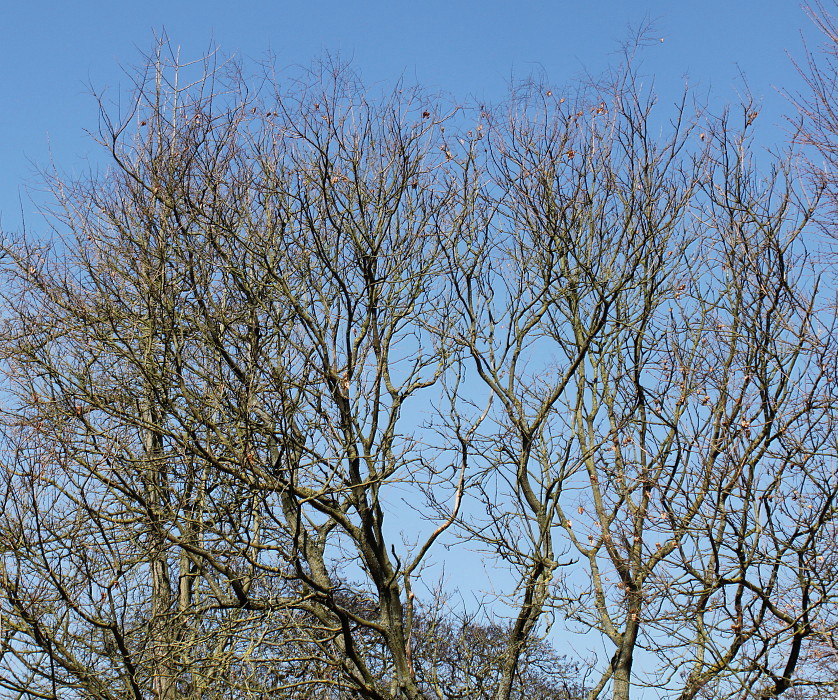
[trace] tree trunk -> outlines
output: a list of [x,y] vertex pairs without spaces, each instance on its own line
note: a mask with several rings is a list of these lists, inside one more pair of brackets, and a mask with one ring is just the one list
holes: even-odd
[[631,678],[633,662],[633,654],[639,630],[640,608],[640,596],[636,591],[629,594],[627,617],[625,629],[619,646],[612,659],[612,678],[613,700],[630,700]]

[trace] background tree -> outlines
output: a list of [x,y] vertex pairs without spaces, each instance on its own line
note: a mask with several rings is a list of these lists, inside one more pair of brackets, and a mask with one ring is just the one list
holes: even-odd
[[[292,81],[263,77],[256,92],[235,63],[178,65],[162,45],[139,82],[133,109],[113,117],[103,109],[101,138],[112,168],[85,180],[51,176],[55,202],[49,236],[5,236],[2,351],[7,407],[3,414],[2,621],[0,684],[12,697],[179,698],[345,697],[386,698],[629,698],[633,687],[654,686],[670,697],[764,697],[822,692],[831,682],[813,656],[835,628],[835,569],[820,557],[835,528],[834,307],[821,287],[822,265],[803,243],[820,194],[796,183],[794,156],[773,158],[762,173],[751,158],[755,106],[717,118],[689,115],[686,98],[667,127],[631,67],[565,96],[537,84],[523,85],[499,108],[459,108],[404,87],[373,98],[350,71],[326,63]],[[503,597],[478,601],[482,617],[448,606],[430,581],[431,565],[467,549],[481,551]],[[567,660],[545,639],[551,633],[599,640],[607,651]]]

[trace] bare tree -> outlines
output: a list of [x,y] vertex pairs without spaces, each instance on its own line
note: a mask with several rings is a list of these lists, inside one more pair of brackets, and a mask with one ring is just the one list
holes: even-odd
[[[491,131],[487,169],[493,186],[475,193],[473,214],[455,234],[469,238],[468,255],[451,246],[447,264],[462,315],[457,337],[472,360],[472,371],[495,399],[494,411],[474,436],[474,461],[485,464],[469,493],[481,502],[482,517],[466,522],[466,539],[480,541],[518,577],[509,654],[498,697],[503,697],[516,664],[515,645],[527,640],[548,610],[560,612],[576,629],[596,631],[610,642],[613,651],[588,697],[628,698],[632,684],[650,684],[685,700],[713,688],[714,697],[775,697],[794,685],[820,687],[825,679],[802,661],[815,629],[835,625],[835,579],[815,559],[832,536],[835,507],[833,314],[819,300],[819,276],[800,241],[819,193],[801,193],[790,160],[779,158],[764,178],[749,157],[749,137],[758,109],[743,104],[738,127],[730,114],[704,121],[688,119],[683,105],[663,138],[651,136],[654,97],[637,89],[630,73],[572,105],[541,87],[519,95]],[[643,674],[633,673],[637,653],[646,653]]]
[[838,131],[838,112],[836,106],[838,83],[835,76],[838,69],[838,26],[835,15],[835,3],[817,0],[804,6],[812,21],[821,32],[822,44],[814,51],[807,51],[807,60],[797,66],[807,90],[790,96],[803,120],[799,130],[799,140],[813,148],[815,154],[808,159],[808,168],[815,182],[826,189],[829,205],[826,211],[830,217],[827,223],[828,230],[832,231],[838,207],[835,202],[838,198],[834,175],[838,157],[836,146],[836,135]]
[[[140,86],[136,108],[119,123],[105,121],[101,139],[112,155],[113,169],[86,184],[54,181],[59,210],[51,242],[8,244],[8,299],[15,318],[8,326],[6,354],[10,387],[27,405],[7,420],[7,530],[22,539],[6,550],[11,558],[4,576],[13,637],[6,646],[8,686],[49,695],[53,684],[104,697],[204,697],[208,691],[246,695],[265,691],[260,665],[318,658],[328,669],[310,683],[362,690],[367,696],[418,695],[409,662],[410,599],[401,595],[428,547],[398,556],[385,537],[382,491],[407,479],[434,479],[435,465],[422,459],[400,418],[415,394],[435,383],[449,362],[446,346],[426,333],[444,299],[434,295],[437,236],[449,194],[429,140],[439,121],[418,95],[394,96],[370,105],[349,73],[324,71],[290,94],[250,97],[239,77],[205,65],[197,83],[181,86],[186,69],[165,66],[162,52]],[[358,568],[376,601],[371,618],[341,602],[342,566]],[[387,669],[376,668],[365,654],[368,642],[389,649]],[[102,646],[74,642],[104,636]],[[42,627],[47,607],[53,619],[48,631]],[[104,663],[110,676],[93,671]]]
[[[776,158],[763,176],[750,157],[755,106],[714,119],[688,115],[686,98],[667,126],[629,66],[606,82],[563,95],[537,84],[523,86],[501,107],[458,107],[404,86],[373,98],[348,69],[326,63],[295,79],[264,76],[255,92],[234,62],[178,65],[163,44],[137,83],[136,102],[126,115],[103,111],[101,137],[112,167],[85,180],[50,176],[55,202],[49,235],[6,235],[3,245],[4,373],[0,686],[13,698],[363,698],[629,698],[632,687],[655,685],[671,697],[772,697],[828,684],[809,651],[834,630],[837,571],[820,558],[835,529],[834,315],[803,242],[820,193],[801,190],[790,157]],[[430,583],[431,565],[468,549],[482,552],[503,598],[480,600],[481,618],[446,608]],[[592,650],[567,660],[548,641],[560,628],[607,645],[602,659]]]

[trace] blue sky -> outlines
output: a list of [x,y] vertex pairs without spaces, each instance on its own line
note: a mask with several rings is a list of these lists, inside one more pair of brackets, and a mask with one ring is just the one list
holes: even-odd
[[620,60],[619,47],[640,26],[651,23],[650,45],[644,53],[642,73],[654,79],[664,102],[673,100],[687,79],[716,111],[748,87],[763,104],[760,121],[765,146],[782,142],[784,117],[791,109],[780,92],[801,89],[801,81],[789,55],[802,61],[804,37],[813,50],[821,39],[796,0],[565,0],[403,1],[268,0],[167,0],[60,2],[56,1],[4,2],[0,15],[0,208],[0,227],[11,232],[21,227],[21,207],[31,229],[40,228],[26,187],[38,187],[37,167],[47,167],[51,161],[70,175],[98,162],[101,154],[85,130],[96,131],[98,107],[89,90],[105,91],[114,100],[128,92],[130,72],[164,29],[185,59],[198,57],[215,43],[225,52],[259,60],[270,50],[279,66],[305,65],[328,52],[350,60],[369,83],[388,83],[400,78],[465,99],[471,97],[490,102],[502,99],[510,81],[537,72],[558,87],[587,72],[597,74]]
[[658,39],[644,54],[644,73],[653,77],[664,97],[676,95],[686,76],[716,108],[735,98],[746,76],[751,91],[763,104],[766,144],[782,140],[782,113],[789,108],[777,90],[793,90],[801,82],[787,54],[803,57],[803,35],[813,49],[819,40],[816,30],[795,0],[711,0],[691,2],[671,0],[507,1],[424,0],[420,2],[283,1],[147,0],[132,3],[97,0],[76,2],[34,1],[27,3],[5,1],[0,22],[0,164],[0,226],[9,231],[20,227],[20,199],[30,225],[34,223],[24,186],[38,184],[35,167],[55,162],[64,172],[78,172],[99,155],[85,131],[97,129],[97,108],[88,87],[107,88],[114,99],[130,85],[124,70],[140,63],[140,53],[151,49],[154,35],[164,29],[186,58],[199,56],[214,42],[225,52],[260,60],[271,50],[279,66],[305,65],[327,52],[349,59],[369,83],[390,82],[401,76],[461,99],[472,97],[491,102],[501,99],[511,78],[540,73],[559,86],[587,71],[595,75],[618,60],[619,45],[640,25],[653,21],[652,36]]

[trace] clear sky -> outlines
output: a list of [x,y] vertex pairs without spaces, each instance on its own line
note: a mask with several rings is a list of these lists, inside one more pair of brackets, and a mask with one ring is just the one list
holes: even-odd
[[820,38],[796,0],[575,0],[489,0],[353,1],[319,0],[247,0],[243,2],[210,0],[81,0],[77,2],[2,0],[0,18],[0,223],[6,230],[19,228],[21,197],[25,211],[32,212],[23,186],[37,184],[34,165],[43,167],[52,159],[63,171],[79,171],[97,152],[84,129],[96,130],[97,108],[88,87],[108,88],[114,98],[130,84],[122,68],[139,64],[141,52],[151,49],[154,35],[164,29],[186,57],[197,57],[214,42],[224,51],[258,59],[271,50],[279,66],[304,65],[328,52],[350,60],[368,82],[392,81],[400,76],[463,99],[471,96],[491,102],[501,99],[511,78],[540,73],[559,86],[586,71],[596,74],[617,61],[618,46],[640,25],[652,21],[657,42],[645,52],[644,72],[653,76],[663,94],[673,96],[686,77],[704,93],[715,108],[735,98],[745,75],[753,95],[763,100],[767,141],[781,139],[782,112],[788,108],[777,89],[794,89],[800,81],[788,55],[803,57],[803,35],[813,49]]
[[101,156],[85,130],[96,131],[98,108],[90,93],[91,86],[115,99],[130,88],[125,70],[138,63],[164,29],[185,58],[197,58],[215,43],[224,52],[261,60],[270,50],[279,66],[305,65],[328,52],[350,60],[369,83],[391,82],[400,77],[463,99],[472,97],[489,102],[503,99],[510,80],[537,73],[559,87],[585,72],[596,74],[619,61],[619,46],[641,26],[649,23],[654,40],[644,54],[643,73],[653,77],[664,99],[672,100],[687,79],[716,111],[748,87],[763,104],[761,122],[766,146],[783,140],[783,114],[792,111],[780,91],[794,91],[802,85],[791,58],[804,59],[804,38],[814,50],[821,38],[796,0],[436,0],[293,0],[77,0],[0,0],[0,227],[11,232],[20,227],[22,208],[30,228],[39,229],[26,188],[38,185],[37,167],[46,167],[52,160],[63,172],[80,172]]

